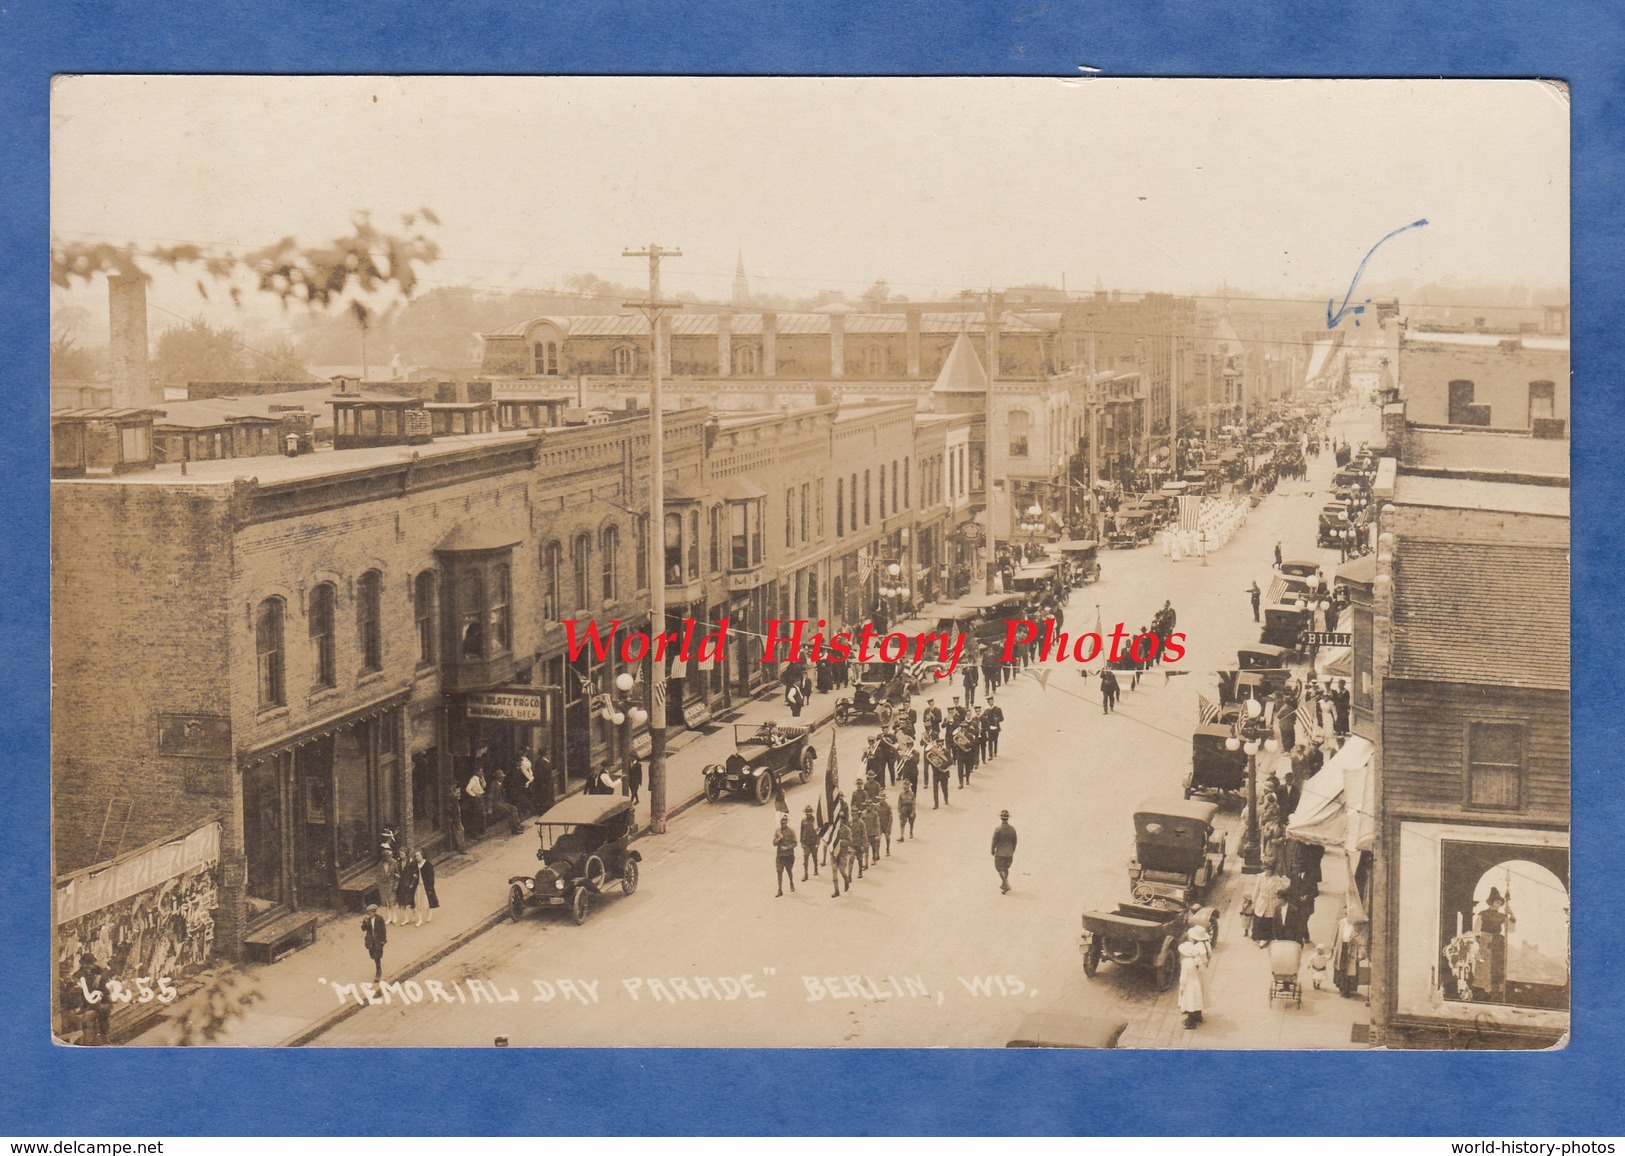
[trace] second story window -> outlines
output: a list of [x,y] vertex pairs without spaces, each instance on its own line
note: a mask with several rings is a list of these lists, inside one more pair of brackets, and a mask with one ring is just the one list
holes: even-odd
[[785,545],[787,549],[793,548],[795,540],[795,520],[794,516],[795,504],[795,491],[792,487],[786,489],[784,506],[785,528]]
[[381,596],[382,576],[378,570],[371,570],[362,575],[357,584],[358,641],[364,671],[376,671],[382,668]]
[[414,581],[413,600],[418,652],[417,663],[421,666],[432,664],[435,660],[436,622],[435,594],[436,590],[436,575],[431,569],[419,573]]
[[845,533],[845,509],[846,503],[844,479],[837,479],[836,526],[836,537],[842,537]]
[[316,685],[323,687],[336,686],[335,629],[335,587],[330,583],[322,583],[313,588],[310,596],[308,620]]
[[709,517],[709,559],[711,572],[718,572],[722,570],[722,557],[724,528],[723,523],[723,507],[719,505],[711,506]]
[[686,543],[687,567],[686,577],[692,582],[700,577],[700,516],[697,508],[689,511],[688,518],[688,538]]
[[682,513],[674,511],[670,511],[665,514],[663,522],[663,535],[664,580],[667,585],[679,585],[683,580],[682,562],[683,556],[682,527]]
[[879,467],[878,476],[878,511],[879,517],[883,522],[886,516],[887,504],[886,488],[887,476],[887,467],[883,464]]
[[572,551],[574,604],[577,610],[591,609],[592,571],[592,536],[583,532],[575,538]]
[[871,470],[865,470],[863,477],[863,525],[867,526],[872,524],[871,483]]
[[1467,725],[1466,805],[1473,808],[1515,810],[1521,806],[1520,788],[1523,769],[1525,728],[1521,725],[1470,721]]
[[285,705],[284,601],[280,598],[274,597],[263,600],[258,606],[255,622],[255,636],[258,683],[258,705],[263,709]]
[[483,659],[487,655],[485,588],[483,575],[474,569],[463,573],[459,588],[459,652],[463,659]]
[[601,597],[607,602],[617,600],[619,593],[618,563],[619,559],[619,528],[612,525],[604,528],[601,535],[602,568],[601,573]]
[[491,568],[490,604],[488,616],[492,653],[504,653],[511,648],[511,573],[509,564],[499,563]]
[[1025,458],[1029,453],[1029,440],[1032,427],[1032,417],[1026,410],[1011,410],[1008,416],[1009,434],[1009,456]]
[[548,542],[542,549],[541,559],[542,617],[549,622],[557,621],[560,617],[563,574],[563,548],[557,540]]
[[632,375],[635,371],[635,353],[633,349],[625,346],[615,348],[613,353],[614,371],[617,376],[627,377]]
[[746,570],[761,564],[763,557],[762,532],[762,504],[759,499],[729,502],[731,539],[730,568],[734,570]]

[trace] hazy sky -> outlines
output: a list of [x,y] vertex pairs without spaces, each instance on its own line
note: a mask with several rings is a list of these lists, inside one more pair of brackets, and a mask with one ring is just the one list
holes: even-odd
[[666,288],[725,298],[740,248],[756,290],[797,295],[831,287],[860,293],[877,276],[916,299],[969,286],[1052,284],[1202,291],[1224,280],[1262,294],[1340,297],[1368,248],[1394,228],[1423,217],[1430,222],[1385,244],[1367,268],[1371,279],[1568,282],[1568,105],[1553,88],[1529,82],[1452,81],[1391,82],[972,79],[589,79],[76,77],[59,80],[53,96],[52,229],[66,238],[260,245],[288,233],[313,242],[344,232],[355,209],[370,209],[381,225],[424,204],[440,216],[443,259],[427,276],[432,282],[546,288],[571,271],[636,283],[645,270],[620,252],[652,241],[684,251],[666,266]]

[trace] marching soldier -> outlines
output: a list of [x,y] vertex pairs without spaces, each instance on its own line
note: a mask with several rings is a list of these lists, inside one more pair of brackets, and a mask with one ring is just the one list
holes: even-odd
[[906,780],[900,791],[897,806],[898,841],[905,842],[907,835],[913,834],[916,808],[916,793],[912,784]]
[[867,828],[867,817],[868,806],[867,795],[859,796],[855,790],[854,799],[850,808],[850,846],[857,871],[857,878],[862,879],[869,864]]
[[[803,880],[807,882],[809,865],[813,874],[819,874],[818,824],[815,819],[813,806],[809,805],[804,808],[804,814],[800,829],[800,842],[803,852]],[[819,669],[827,669],[821,665]]]
[[832,868],[833,897],[840,897],[843,882],[848,892],[851,886],[853,857],[851,825],[846,816],[842,815],[836,821],[831,835],[829,860]]
[[772,840],[776,853],[776,881],[778,886],[777,897],[782,897],[784,880],[788,878],[792,894],[795,890],[793,875],[794,859],[797,842],[795,833],[790,830],[788,815],[781,815],[780,825]]
[[938,807],[938,798],[940,793],[942,806],[949,803],[949,768],[953,761],[953,757],[946,742],[939,738],[928,749],[925,757],[927,765],[931,771],[933,795],[933,810]]
[[[890,845],[893,828],[894,818],[891,806],[883,790],[877,798],[874,809],[877,819],[877,825],[879,836],[884,842],[886,857],[890,856]],[[877,854],[879,845],[877,841]]]
[[997,758],[1000,733],[1004,719],[1004,712],[996,703],[994,695],[990,694],[983,720],[984,750],[985,758]]
[[864,824],[869,846],[869,862],[871,866],[875,865],[880,857],[881,809],[886,806],[883,786],[877,786],[867,805],[864,815]]
[[1003,809],[1000,813],[1001,822],[993,834],[991,848],[995,866],[1001,880],[1001,893],[1008,893],[1011,889],[1008,878],[1017,844],[1017,833],[1009,822],[1010,812]]
[[876,738],[875,753],[876,762],[871,765],[871,776],[877,788],[885,785],[889,782],[894,786],[896,781],[896,767],[898,744],[894,731],[883,729]]
[[922,714],[922,722],[924,729],[925,737],[928,742],[935,741],[940,733],[943,719],[943,712],[935,705],[934,700],[928,699],[927,704]]

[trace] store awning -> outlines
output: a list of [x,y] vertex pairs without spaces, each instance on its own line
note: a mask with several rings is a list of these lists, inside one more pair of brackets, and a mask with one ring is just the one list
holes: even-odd
[[732,502],[758,500],[766,498],[766,491],[759,485],[745,477],[737,475],[728,481],[723,491],[724,500]]
[[1374,796],[1371,770],[1372,742],[1358,736],[1350,736],[1339,750],[1304,784],[1298,805],[1287,826],[1287,837],[1328,848],[1345,847],[1352,851],[1370,850],[1374,839]]

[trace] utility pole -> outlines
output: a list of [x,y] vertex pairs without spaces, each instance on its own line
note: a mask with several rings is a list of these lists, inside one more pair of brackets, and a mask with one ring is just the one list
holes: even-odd
[[1181,344],[1180,336],[1176,332],[1171,334],[1169,401],[1169,426],[1168,443],[1171,480],[1177,481],[1182,479],[1178,458],[1179,414],[1179,407],[1181,384],[1179,355]]
[[1087,340],[1088,385],[1087,389],[1088,441],[1088,475],[1087,480],[1093,529],[1091,537],[1099,541],[1102,524],[1099,513],[1099,502],[1097,485],[1098,469],[1098,417],[1097,413],[1098,387],[1096,376],[1096,337],[1091,333]]
[[[649,299],[625,303],[646,315],[651,328],[650,469],[646,568],[651,594],[650,631],[655,638],[666,631],[665,570],[663,562],[664,520],[664,474],[662,388],[663,360],[661,317],[681,304],[662,300],[660,292],[660,261],[666,257],[682,257],[682,251],[651,244],[640,250],[625,249],[622,256],[648,259],[649,269]],[[665,663],[661,657],[651,656],[650,671],[651,689],[649,783],[652,834],[665,834],[667,805],[665,753],[666,747],[666,704]]]
[[[984,539],[986,555],[984,566],[984,589],[991,593],[992,565],[995,557],[993,500],[994,496],[993,462],[995,409],[994,382],[998,372],[999,342],[998,307],[1002,306],[1002,295],[995,295],[990,288],[985,295],[985,336],[987,360],[984,432],[984,493],[986,500],[986,533]],[[1010,480],[1007,475],[1005,497],[1007,501],[1014,502]]]

